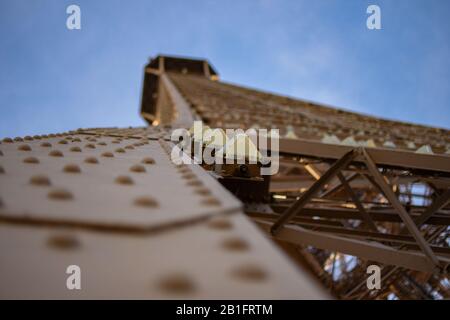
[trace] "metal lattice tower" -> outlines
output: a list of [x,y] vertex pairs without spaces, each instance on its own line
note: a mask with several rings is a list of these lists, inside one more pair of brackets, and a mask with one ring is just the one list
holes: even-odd
[[[216,71],[208,61],[158,55],[145,66],[141,114],[150,126],[141,128],[97,128],[23,138],[5,138],[0,145],[0,281],[8,286],[8,292],[0,291],[1,297],[150,298],[320,298],[365,299],[440,299],[449,297],[449,264],[450,135],[448,130],[382,119],[220,82]],[[224,167],[219,171],[203,163],[192,165],[176,165],[169,159],[173,144],[169,136],[173,128],[190,128],[196,119],[213,128],[278,128],[282,136],[279,142],[280,170],[275,176],[262,177],[238,166]],[[65,290],[65,267],[78,263],[88,277],[81,292]],[[366,267],[372,264],[382,267],[382,289],[368,291]]]

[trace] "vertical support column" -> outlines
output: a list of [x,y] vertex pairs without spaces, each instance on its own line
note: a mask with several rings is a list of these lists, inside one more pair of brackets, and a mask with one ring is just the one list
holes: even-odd
[[211,77],[210,71],[209,69],[209,65],[207,61],[205,61],[207,60],[203,61],[203,69],[205,77],[207,77],[209,80]]
[[165,67],[164,65],[165,61],[163,56],[159,56],[159,58],[157,59],[159,59],[158,63],[159,65],[159,69],[160,73],[166,72],[165,71]]
[[190,128],[194,122],[194,118],[192,114],[190,106],[187,101],[186,101],[167,75],[166,73],[162,73],[160,77],[160,81],[166,90],[174,106],[175,111],[177,116],[175,120],[172,124],[173,127],[180,128]]

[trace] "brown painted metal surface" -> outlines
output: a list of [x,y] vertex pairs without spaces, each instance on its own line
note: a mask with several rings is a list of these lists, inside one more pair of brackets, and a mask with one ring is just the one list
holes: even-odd
[[[145,67],[141,114],[151,126],[139,128],[93,128],[58,134],[2,140],[0,146],[0,275],[1,298],[293,298],[327,299],[332,295],[345,299],[440,299],[450,297],[450,286],[446,277],[450,252],[448,241],[450,214],[450,130],[376,118],[310,102],[267,93],[218,81],[217,71],[205,60],[158,56]],[[255,188],[243,177],[229,177],[232,185],[218,183],[220,172],[209,172],[214,166],[187,165],[177,166],[170,161],[170,133],[173,128],[189,128],[196,119],[213,128],[275,128],[280,130],[280,172],[266,180],[269,188]],[[65,289],[66,266],[78,263],[83,270],[82,291]],[[366,289],[366,267],[375,262],[382,267],[382,289],[373,291]],[[271,230],[283,245],[277,246],[255,226],[251,218],[266,230]],[[300,267],[306,263],[317,276],[318,280]],[[246,196],[239,199],[239,190],[244,187]],[[356,153],[348,160],[341,158],[348,153]],[[290,259],[283,253],[281,247],[288,251]],[[289,261],[297,256],[299,264]]]

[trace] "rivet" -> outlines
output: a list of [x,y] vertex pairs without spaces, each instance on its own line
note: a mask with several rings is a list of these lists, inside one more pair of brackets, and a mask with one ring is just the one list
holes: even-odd
[[131,177],[122,175],[120,176],[118,176],[115,180],[116,183],[126,185],[132,185],[134,183]]
[[150,157],[148,157],[144,158],[141,162],[141,163],[146,164],[155,164],[155,160],[154,159]]
[[3,142],[8,143],[13,143],[13,140],[11,138],[7,137],[3,139]]
[[96,148],[94,144],[87,144],[86,143],[85,148],[95,149]]
[[21,144],[18,148],[18,150],[23,151],[31,151],[31,147],[29,145],[23,144],[22,146]]
[[59,200],[69,200],[73,198],[73,195],[68,191],[64,189],[62,189],[58,188],[60,189],[55,189],[51,190],[48,194],[48,196],[50,199]]
[[218,230],[228,230],[232,228],[233,226],[230,220],[225,218],[219,217],[215,217],[208,222],[208,227]]
[[199,187],[203,185],[203,182],[197,179],[193,179],[195,180],[191,180],[187,182],[187,185],[195,187]]
[[196,193],[203,196],[210,195],[211,193],[211,191],[209,189],[205,188],[197,188],[199,189],[195,189],[195,193]]
[[115,152],[120,153],[125,153],[125,150],[122,148],[117,148],[115,151]]
[[93,157],[87,157],[85,160],[86,163],[94,164],[98,164],[99,162],[97,158]]
[[266,272],[257,265],[249,264],[248,265],[244,265],[236,268],[232,271],[232,275],[242,280],[251,281],[253,282],[265,280],[268,276]]
[[101,156],[106,157],[114,157],[114,155],[110,152],[105,152],[101,154]]
[[68,164],[64,166],[63,171],[67,173],[80,173],[81,171],[80,167],[78,165],[74,164]]
[[158,207],[158,203],[152,198],[148,196],[142,196],[135,199],[134,202],[135,205],[143,207],[154,208]]
[[197,177],[193,174],[189,173],[187,174],[183,174],[182,177],[184,179],[193,179]]
[[47,142],[43,142],[43,144],[42,142],[40,146],[43,147],[51,147],[52,146],[51,143]]
[[38,164],[40,161],[35,157],[27,157],[23,159],[24,164],[25,163],[34,164]]
[[76,147],[72,147],[71,146],[70,151],[75,152],[81,152],[82,151],[80,147],[74,146]]
[[138,165],[134,165],[130,167],[130,171],[135,172],[141,173],[146,172],[146,170],[144,166],[140,165],[136,164]]
[[57,150],[52,150],[51,152],[50,150],[49,156],[58,157],[63,157],[63,153],[61,151]]
[[245,251],[249,249],[249,246],[247,242],[239,238],[228,238],[227,240],[226,238],[222,244],[222,246],[226,249],[232,251]]
[[179,173],[184,174],[192,173],[192,170],[186,167],[181,167],[177,169]]
[[182,294],[184,295],[195,291],[195,284],[191,281],[189,277],[183,274],[172,274],[161,279],[158,285],[161,290],[167,293],[172,294]]
[[35,175],[30,178],[30,184],[41,186],[47,186],[51,185],[50,179],[47,176],[43,175]]
[[57,143],[60,144],[68,144],[68,141],[66,140],[61,140]]
[[80,241],[74,236],[72,235],[63,234],[59,235],[53,235],[48,238],[47,243],[48,246],[58,249],[66,250],[78,248],[80,245]]

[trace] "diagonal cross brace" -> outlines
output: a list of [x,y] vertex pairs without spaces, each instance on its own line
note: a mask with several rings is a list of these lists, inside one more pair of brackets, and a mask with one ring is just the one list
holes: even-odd
[[407,228],[416,241],[423,252],[431,261],[434,265],[439,266],[440,264],[437,258],[424,238],[414,222],[406,210],[400,202],[395,194],[386,182],[368,153],[363,147],[362,149],[362,153],[364,157],[364,160],[374,180],[382,191],[385,196],[397,212]]
[[420,216],[416,218],[414,222],[415,222],[417,226],[419,226],[423,224],[436,212],[445,206],[450,200],[450,189],[447,189],[444,193],[439,196],[433,202]]
[[311,198],[315,196],[325,184],[331,180],[336,174],[347,167],[354,159],[358,154],[357,149],[352,149],[335,162],[332,167],[329,168],[308,190],[303,193],[297,201],[293,203],[291,207],[288,208],[274,224],[271,228],[271,233],[274,235],[280,231],[284,224],[288,222],[291,218],[298,214]]
[[340,171],[337,175],[337,176],[341,182],[345,189],[348,194],[351,198],[358,210],[361,214],[367,226],[370,229],[376,232],[378,232],[378,230],[376,226],[368,212],[364,208],[356,194],[354,192],[350,185]]
[[[431,205],[427,206],[429,207],[423,211],[422,214],[414,219],[415,224],[419,227],[423,224],[425,224],[429,218],[430,218],[438,211],[446,205],[450,200],[450,189],[448,189],[445,191],[434,200]],[[404,228],[400,233],[401,234],[406,234],[408,230]]]
[[[343,183],[339,183],[335,185],[335,186],[328,190],[324,192],[319,196],[322,198],[324,198],[336,192],[343,187]],[[345,176],[345,180],[349,183],[355,179],[358,178],[359,174],[360,173],[353,173],[346,177]]]

